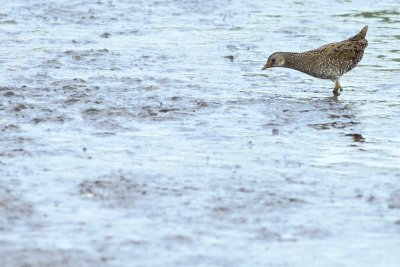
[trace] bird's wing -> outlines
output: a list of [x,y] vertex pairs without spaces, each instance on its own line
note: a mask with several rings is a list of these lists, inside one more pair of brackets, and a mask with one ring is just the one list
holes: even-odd
[[320,48],[319,53],[323,54],[327,57],[334,61],[340,61],[344,67],[344,72],[346,72],[353,68],[361,59],[363,55],[365,48],[367,44],[366,39],[365,42],[360,41],[356,42],[347,41],[329,44],[324,46]]
[[368,41],[366,40],[361,40],[356,42],[352,41],[345,41],[334,43],[327,44],[313,50],[310,50],[310,52],[319,52],[324,54],[327,53],[331,54],[336,52],[340,52],[343,53],[348,51],[349,52],[352,50],[356,51],[360,51],[365,49],[368,45]]
[[320,47],[310,51],[316,51],[325,49],[330,48],[333,46],[338,45],[349,43],[355,43],[355,45],[358,45],[362,47],[359,49],[364,49],[367,47],[368,43],[368,42],[365,38],[368,30],[368,26],[365,26],[361,31],[354,36],[348,39],[344,40],[340,42],[327,44]]

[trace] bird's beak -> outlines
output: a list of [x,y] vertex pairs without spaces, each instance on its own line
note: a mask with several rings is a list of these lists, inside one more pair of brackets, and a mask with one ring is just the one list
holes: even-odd
[[263,66],[262,70],[264,70],[270,67],[271,67],[271,65],[267,63]]

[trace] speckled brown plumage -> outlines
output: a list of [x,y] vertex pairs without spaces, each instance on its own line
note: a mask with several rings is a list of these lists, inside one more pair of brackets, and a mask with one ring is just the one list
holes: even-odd
[[274,67],[284,67],[294,69],[310,75],[317,78],[325,79],[329,79],[335,82],[334,94],[338,94],[338,90],[342,88],[338,80],[341,76],[355,67],[361,60],[364,54],[364,51],[368,44],[368,42],[365,38],[368,28],[366,25],[358,34],[346,40],[340,42],[328,44],[316,49],[300,53],[288,52],[276,52],[271,55],[262,70]]

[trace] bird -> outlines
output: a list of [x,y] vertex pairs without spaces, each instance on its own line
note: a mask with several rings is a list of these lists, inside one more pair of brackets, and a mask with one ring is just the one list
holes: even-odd
[[339,95],[339,88],[342,92],[342,87],[339,81],[342,75],[353,69],[361,60],[363,57],[365,48],[369,45],[366,36],[368,30],[368,26],[365,26],[359,33],[348,39],[338,42],[327,44],[313,50],[302,52],[276,52],[269,56],[267,63],[263,66],[262,70],[275,67],[281,67],[290,68],[307,74],[317,78],[332,80],[335,84],[333,92],[335,96]]

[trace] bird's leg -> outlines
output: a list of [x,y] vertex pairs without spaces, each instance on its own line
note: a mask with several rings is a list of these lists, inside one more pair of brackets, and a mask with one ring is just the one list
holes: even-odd
[[333,94],[336,95],[340,95],[339,90],[342,91],[342,88],[340,84],[339,80],[335,80],[334,83],[335,81],[335,87],[333,91]]
[[337,91],[338,90],[343,91],[342,86],[341,87],[340,83],[338,79],[336,82],[335,80],[335,90]]

